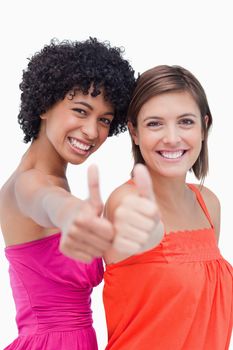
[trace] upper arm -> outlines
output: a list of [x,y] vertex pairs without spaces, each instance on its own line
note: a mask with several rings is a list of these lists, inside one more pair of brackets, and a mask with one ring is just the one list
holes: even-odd
[[[114,190],[109,197],[105,204],[104,211],[104,216],[110,221],[114,224],[115,214],[115,212],[119,206],[120,206],[124,199],[127,195],[133,195],[136,191],[136,187],[131,184],[126,183]],[[129,256],[129,255],[124,253],[120,253],[112,246],[109,250],[105,252],[104,257],[105,263],[108,264],[122,260]]]
[[204,199],[214,227],[217,241],[219,241],[220,232],[221,212],[221,207],[220,202],[218,198],[212,191],[205,187],[203,187],[202,192]]
[[125,197],[125,196],[134,194],[136,191],[136,187],[130,184],[126,184],[128,183],[124,184],[113,191],[107,200],[105,204],[104,211],[104,215],[106,218],[112,222],[114,221],[114,215],[116,210],[122,202]]
[[30,170],[22,173],[18,175],[15,181],[14,188],[14,192],[17,203],[20,209],[24,212],[29,206],[33,204],[42,189],[52,186],[52,184],[45,175],[40,172],[36,170]]
[[50,226],[52,223],[43,207],[43,198],[51,192],[59,190],[59,188],[54,181],[52,181],[50,177],[37,170],[32,169],[24,172],[18,175],[15,181],[14,186],[14,193],[17,205],[19,209],[24,216],[32,219],[40,225],[45,227]]

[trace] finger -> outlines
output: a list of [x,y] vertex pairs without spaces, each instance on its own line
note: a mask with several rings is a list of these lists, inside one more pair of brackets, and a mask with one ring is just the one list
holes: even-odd
[[81,252],[77,251],[79,252],[76,252],[72,258],[76,260],[78,260],[84,263],[91,263],[92,261],[95,257],[91,255]]
[[74,249],[73,245],[72,244],[72,240],[71,242],[67,242],[67,240],[63,241],[63,239],[60,243],[59,250],[66,256],[70,258],[79,260],[82,262],[87,263],[92,261],[94,257],[93,255],[84,251],[81,251],[77,249]]
[[74,224],[78,226],[74,229],[77,230],[77,227],[79,227],[79,232],[90,232],[98,238],[106,241],[107,242],[112,242],[112,240],[114,236],[114,230],[112,225],[108,220],[104,218],[95,217],[92,219],[88,218],[88,222],[87,220],[83,218],[74,223]]
[[[119,228],[125,231],[123,235],[121,235],[121,238],[131,242],[142,244],[146,243],[148,240],[149,235],[147,231],[144,231],[136,227],[131,226],[132,225],[125,225]],[[119,233],[117,226],[116,227],[116,231],[118,231]]]
[[60,250],[66,255],[70,257],[75,258],[77,257],[77,254],[84,254],[88,257],[99,257],[103,255],[103,251],[102,248],[99,249],[89,244],[88,240],[85,239],[85,240],[80,237],[77,238],[79,239],[75,239],[71,236],[69,235],[62,241],[64,242],[60,242]]
[[[78,247],[82,244],[86,244],[86,246],[90,246],[99,251],[103,251],[107,250],[110,246],[112,242],[112,238],[110,240],[108,236],[107,239],[96,235],[96,232],[91,231],[87,230],[81,230],[83,231],[75,232],[71,232],[69,233],[70,241],[73,241],[73,246]],[[89,252],[88,248],[87,251]]]
[[123,237],[116,237],[116,238],[113,243],[113,247],[120,253],[126,253],[132,255],[137,253],[141,249],[141,245],[140,244],[136,242],[132,242],[132,241],[127,239]]
[[88,178],[89,198],[89,203],[90,201],[92,205],[98,209],[96,210],[101,210],[102,212],[102,205],[103,207],[101,196],[100,194],[99,181],[98,169],[96,165],[92,164],[88,169]]
[[72,254],[67,254],[67,256],[73,259],[78,260],[83,263],[91,263],[92,261],[95,257],[91,255],[84,252],[78,251],[73,251]]
[[[148,215],[145,211],[143,213],[137,212],[127,212],[126,214],[127,216],[119,214],[116,219],[115,222],[115,227],[118,228],[119,226],[119,232],[122,232],[123,236],[126,232],[126,226],[130,227],[146,232],[150,232],[153,228],[155,225],[155,218],[156,212],[155,210],[151,211],[153,210],[148,211]],[[152,207],[153,205],[154,204],[148,201],[147,202],[146,204],[151,204]]]
[[154,201],[155,199],[152,182],[149,172],[144,164],[137,164],[136,165],[133,171],[134,177],[134,181],[138,190],[140,196],[150,199]]
[[72,250],[74,253],[75,254],[77,252],[82,252],[84,254],[91,255],[89,256],[96,257],[101,257],[103,255],[103,251],[102,249],[98,249],[94,247],[89,245],[88,243],[79,241],[81,242],[75,242],[75,244]]
[[[155,218],[158,213],[158,209],[156,203],[153,201],[144,197],[135,196],[135,194],[127,196],[122,200],[122,205],[117,207],[114,214],[114,219],[118,221],[127,222],[131,222],[134,226],[134,224],[138,226],[140,221],[145,217],[151,218]],[[139,219],[138,215],[140,215],[142,219]]]

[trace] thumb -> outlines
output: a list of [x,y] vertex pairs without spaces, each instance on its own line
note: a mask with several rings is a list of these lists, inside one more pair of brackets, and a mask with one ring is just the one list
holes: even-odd
[[145,198],[147,198],[153,201],[155,200],[155,196],[154,194],[152,182],[149,172],[144,164],[136,164],[133,171],[133,175],[134,175],[133,179],[139,193],[139,195]]
[[88,180],[89,196],[89,200],[88,198],[89,203],[97,209],[98,214],[100,214],[102,212],[103,206],[102,200],[101,198],[99,184],[99,180],[98,169],[96,165],[92,164],[88,169]]

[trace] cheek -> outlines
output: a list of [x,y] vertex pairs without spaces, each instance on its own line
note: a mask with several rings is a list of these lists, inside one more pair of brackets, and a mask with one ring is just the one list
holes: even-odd
[[202,137],[201,133],[197,133],[192,135],[191,135],[188,142],[189,142],[189,144],[192,148],[195,153],[195,156],[197,159],[201,151],[202,145]]
[[47,136],[50,141],[54,138],[54,133],[55,135],[54,131],[53,122],[50,120],[52,119],[46,121],[45,130]]
[[137,138],[138,144],[140,147],[141,148],[150,149],[148,148],[153,148],[159,141],[159,135],[154,132],[148,132],[147,130],[143,130],[139,132]]
[[106,140],[109,134],[109,130],[111,129],[105,128],[101,128],[99,131],[99,139],[100,145]]
[[202,144],[202,138],[203,140],[202,133],[200,131],[190,136],[190,138],[191,142],[195,145],[196,144],[197,146]]
[[188,142],[193,145],[198,144],[202,141],[203,137],[203,133],[201,127],[201,125],[196,125],[195,127],[188,130],[183,130],[182,133],[182,138],[187,142]]
[[60,118],[52,119],[51,117],[51,119],[47,121],[45,130],[47,137],[54,146],[62,141],[66,136],[69,129],[66,123],[62,122]]
[[61,128],[65,130],[73,129],[77,129],[81,127],[82,126],[82,122],[77,118],[73,117],[65,117],[67,118],[63,118],[59,120],[58,121],[58,122]]

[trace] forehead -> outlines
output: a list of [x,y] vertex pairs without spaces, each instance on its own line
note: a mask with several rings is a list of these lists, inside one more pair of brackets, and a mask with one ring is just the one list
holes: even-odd
[[104,108],[110,111],[113,111],[113,107],[111,103],[105,98],[104,91],[103,89],[100,89],[100,93],[96,96],[92,96],[93,88],[91,87],[88,92],[89,93],[84,93],[79,89],[73,89],[67,93],[66,97],[70,104],[76,104],[84,102],[91,106],[92,108],[99,107]]
[[190,113],[197,115],[200,115],[200,110],[193,96],[189,92],[183,91],[173,92],[164,93],[151,97],[148,101],[144,103],[139,112],[138,117],[145,116],[156,116],[160,117],[173,116],[178,116],[183,114]]

